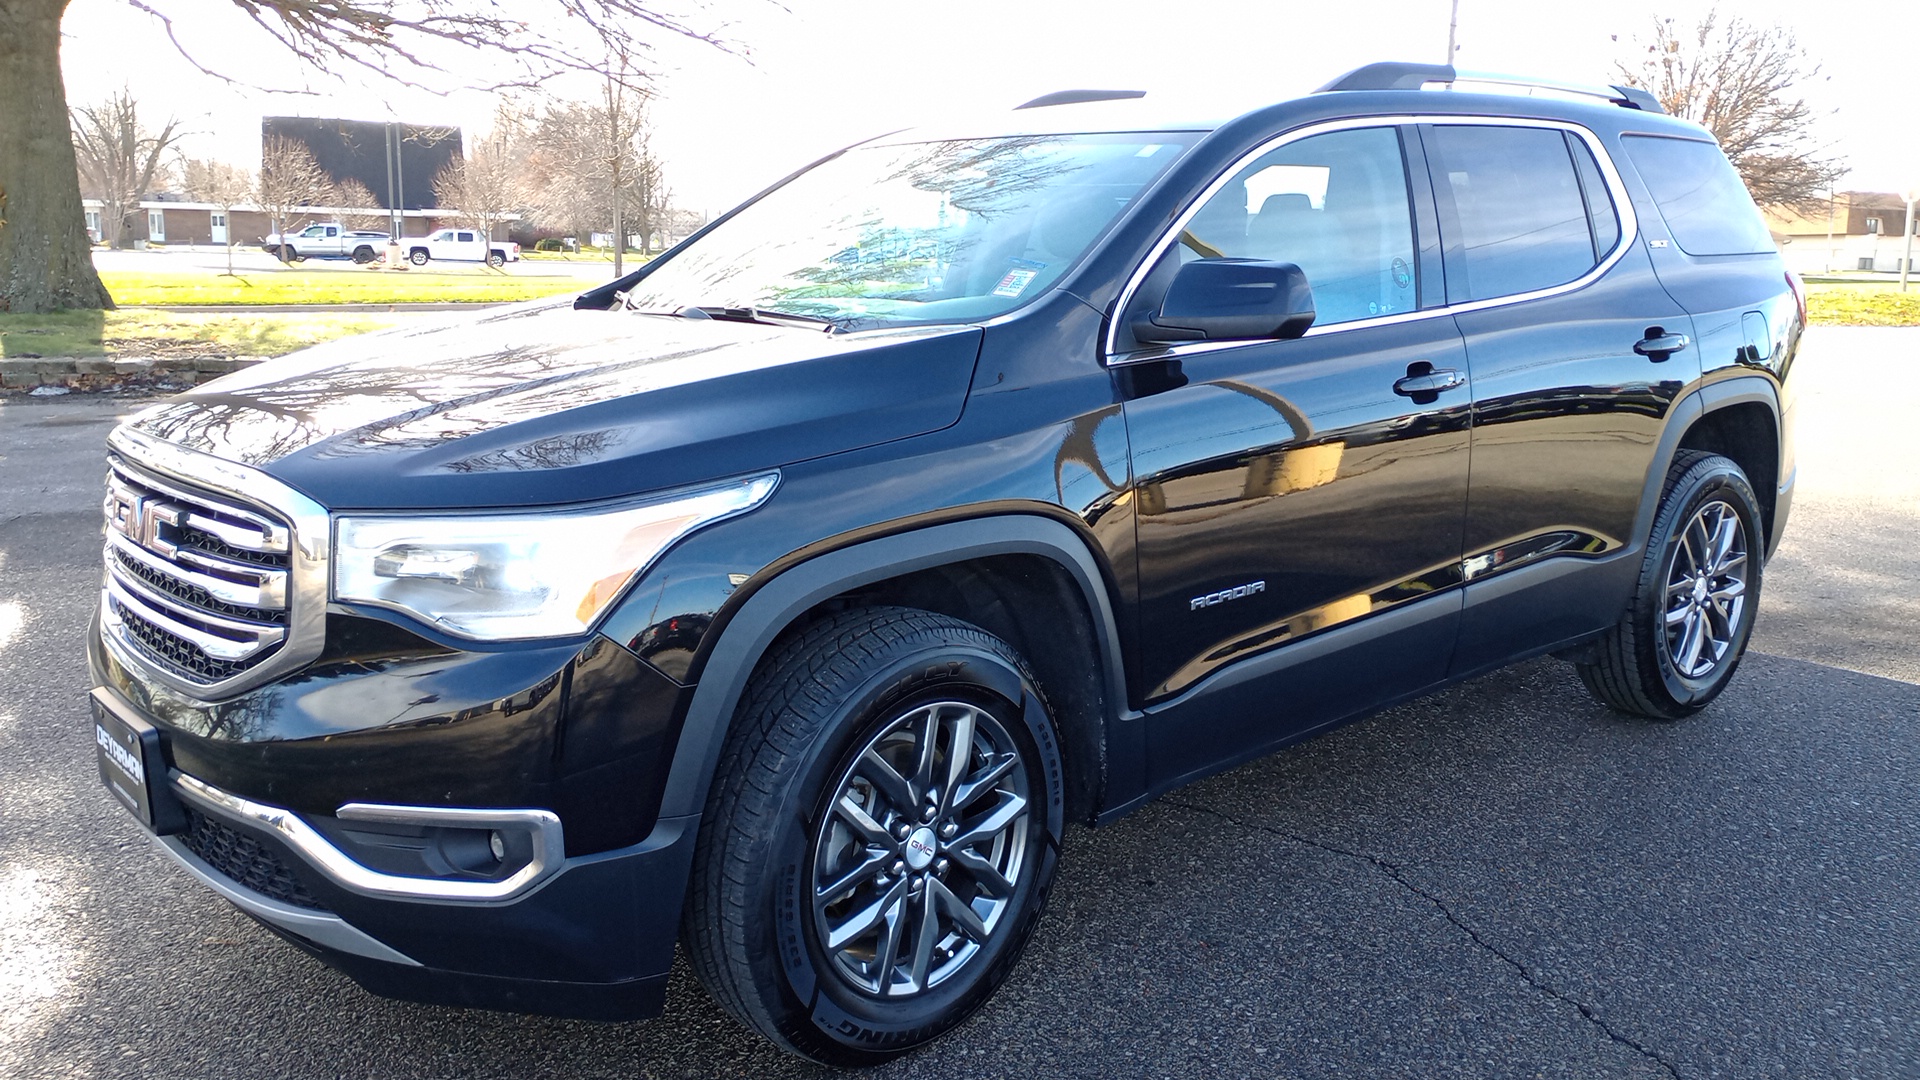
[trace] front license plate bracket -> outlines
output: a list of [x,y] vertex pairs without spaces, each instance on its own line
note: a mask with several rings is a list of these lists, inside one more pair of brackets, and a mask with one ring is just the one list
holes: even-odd
[[110,793],[148,829],[163,836],[185,830],[185,811],[172,790],[161,733],[157,727],[104,697],[105,691],[97,688],[90,697],[99,772]]

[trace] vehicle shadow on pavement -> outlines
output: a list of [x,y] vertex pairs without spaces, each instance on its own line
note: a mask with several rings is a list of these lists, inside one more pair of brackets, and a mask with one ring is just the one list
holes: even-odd
[[[935,1068],[965,1076],[1676,1076],[1710,1071],[1889,1074],[1920,1058],[1908,973],[1920,968],[1912,881],[1920,878],[1920,812],[1911,803],[1920,687],[1754,654],[1721,701],[1678,725],[1627,721],[1591,703],[1568,667],[1546,659],[1499,672],[1185,789],[1103,830],[1074,829],[1047,917],[1006,989],[950,1038],[872,1075],[907,1078]],[[57,863],[28,932],[67,954],[53,1006],[0,1045],[7,1075],[147,1077],[513,1077],[822,1076],[822,1071],[772,1050],[719,1011],[680,964],[662,1019],[607,1025],[410,1005],[376,998],[302,956],[175,873],[95,787],[80,738],[73,741],[46,813],[78,818],[94,849],[51,858],[23,833],[0,841],[0,868]],[[76,680],[58,723],[81,729]]]

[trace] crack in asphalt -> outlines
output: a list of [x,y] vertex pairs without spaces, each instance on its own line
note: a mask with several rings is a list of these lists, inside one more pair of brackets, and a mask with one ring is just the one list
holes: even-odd
[[1408,879],[1402,872],[1402,864],[1363,852],[1351,850],[1329,843],[1255,822],[1244,821],[1224,811],[1171,798],[1162,798],[1164,804],[1214,816],[1248,831],[1259,831],[1308,847],[1371,865],[1415,895],[1426,901],[1481,949],[1511,967],[1528,985],[1555,1000],[1573,1007],[1584,1019],[1598,1028],[1612,1041],[1637,1053],[1660,1067],[1676,1080],[1683,1080],[1675,1065],[1650,1048],[1618,1031],[1587,1004],[1539,980],[1526,965],[1490,942],[1454,913],[1444,900]]

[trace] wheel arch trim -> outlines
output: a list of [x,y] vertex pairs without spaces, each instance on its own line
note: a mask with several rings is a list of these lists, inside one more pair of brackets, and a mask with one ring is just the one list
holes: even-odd
[[1007,514],[935,525],[831,550],[788,568],[754,592],[730,618],[705,663],[676,744],[660,810],[662,818],[703,813],[709,787],[734,714],[751,673],[778,636],[807,610],[841,593],[901,575],[996,555],[1036,555],[1058,564],[1076,583],[1094,621],[1107,703],[1103,711],[1108,722],[1124,714],[1125,688],[1117,618],[1104,575],[1085,541],[1067,525],[1035,514]]
[[[1663,430],[1644,485],[1632,535],[1636,547],[1643,549],[1649,537],[1664,486],[1664,480],[1682,441],[1706,416],[1741,404],[1758,403],[1764,405],[1773,417],[1777,454],[1781,437],[1779,392],[1774,381],[1758,373],[1723,379],[1697,387],[1677,401]],[[1778,487],[1781,477],[1747,479],[1758,488],[1764,484],[1771,490]]]

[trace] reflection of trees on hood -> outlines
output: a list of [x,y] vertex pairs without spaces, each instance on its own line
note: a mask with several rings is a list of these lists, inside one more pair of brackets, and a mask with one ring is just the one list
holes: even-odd
[[[262,384],[240,383],[229,389],[215,383],[163,404],[137,420],[137,428],[166,441],[256,465],[272,462],[330,437],[329,454],[347,453],[400,442],[388,433],[475,404],[506,395],[524,393],[577,378],[582,360],[558,354],[545,347],[524,346],[464,360],[457,372],[411,358],[391,364],[353,362],[326,364]],[[497,411],[487,419],[443,420],[428,437],[410,430],[413,441],[438,442],[499,425]],[[364,409],[369,422],[343,430],[325,420],[328,409]],[[542,397],[537,412],[568,407],[551,393]]]

